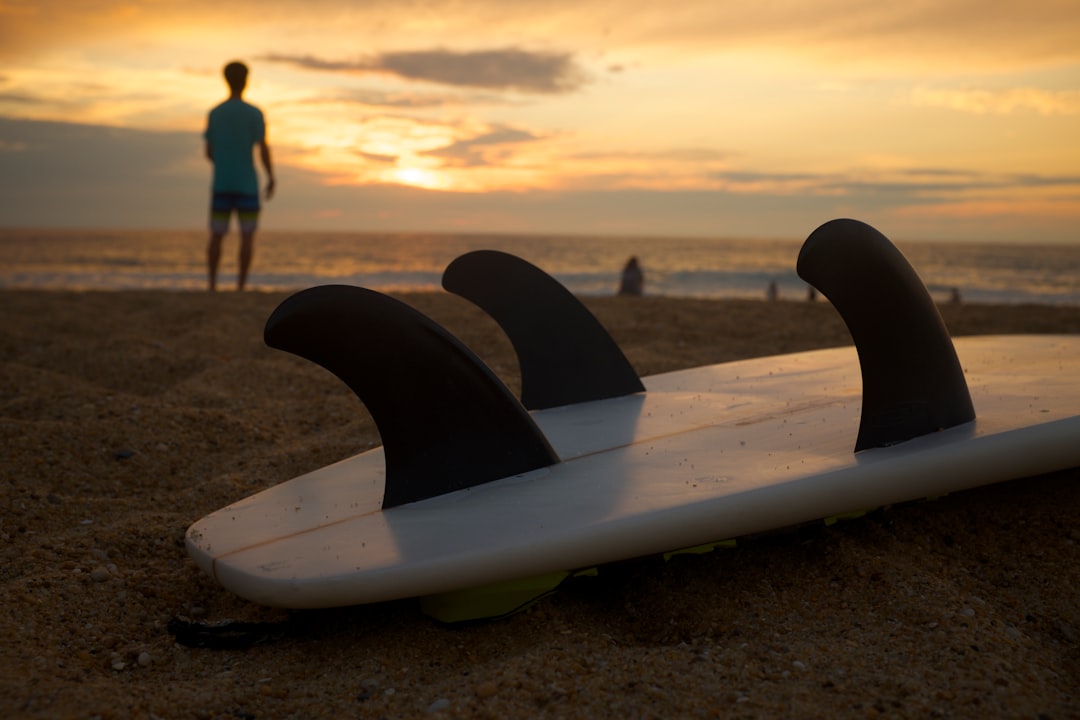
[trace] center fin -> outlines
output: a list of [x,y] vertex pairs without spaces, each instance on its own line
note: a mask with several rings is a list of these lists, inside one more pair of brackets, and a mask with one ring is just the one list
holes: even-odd
[[386,465],[384,509],[504,478],[557,463],[557,455],[524,407],[481,360],[444,328],[406,304],[377,292],[353,286],[331,285],[304,290],[284,300],[267,320],[264,335],[266,345],[310,359],[336,375],[358,395],[373,417],[382,439]]
[[592,313],[566,288],[543,270],[516,256],[497,251],[481,250],[459,256],[443,271],[443,288],[471,301],[490,315],[508,336],[518,357],[522,381],[522,402],[530,411],[644,392],[644,386],[622,351]]

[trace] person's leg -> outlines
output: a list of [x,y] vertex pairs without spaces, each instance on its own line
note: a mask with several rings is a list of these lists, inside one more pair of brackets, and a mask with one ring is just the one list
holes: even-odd
[[254,230],[241,233],[241,238],[239,260],[238,290],[243,291],[245,287],[253,255],[254,237]]
[[211,201],[211,208],[209,225],[210,236],[207,248],[207,266],[209,286],[210,291],[216,291],[217,278],[223,239],[227,232],[232,211],[230,198],[225,194],[213,193]]
[[220,261],[222,242],[224,234],[216,232],[211,232],[207,250],[207,263],[209,286],[209,291],[215,291],[218,269]]
[[254,240],[257,227],[260,208],[259,197],[255,196],[246,196],[241,199],[238,212],[238,218],[241,234],[241,240],[239,254],[239,268],[237,289],[241,291],[245,288],[253,256]]

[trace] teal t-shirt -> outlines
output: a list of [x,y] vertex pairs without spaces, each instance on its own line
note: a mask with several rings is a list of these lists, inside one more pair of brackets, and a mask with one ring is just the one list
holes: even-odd
[[240,99],[229,99],[212,109],[209,115],[204,138],[210,145],[213,157],[213,192],[229,192],[258,195],[259,189],[253,154],[254,146],[265,139],[265,125],[263,113],[256,107]]

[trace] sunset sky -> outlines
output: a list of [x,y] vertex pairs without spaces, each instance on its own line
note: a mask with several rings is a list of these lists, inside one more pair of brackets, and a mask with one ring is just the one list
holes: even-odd
[[278,174],[278,196],[264,210],[263,228],[300,230],[500,232],[654,235],[804,237],[822,222],[841,215],[870,221],[892,237],[1080,243],[1080,7],[1075,0],[908,0],[902,4],[863,0],[670,0],[231,0],[0,0],[0,226],[204,228],[210,173],[200,140],[207,110],[227,95],[220,68],[238,58],[253,68],[246,98],[265,110]]

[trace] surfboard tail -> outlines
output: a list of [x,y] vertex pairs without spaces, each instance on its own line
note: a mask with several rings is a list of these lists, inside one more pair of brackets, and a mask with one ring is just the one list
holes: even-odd
[[860,362],[863,387],[863,408],[855,451],[890,445],[974,420],[975,413],[964,375],[946,326],[925,285],[902,253],[880,232],[863,222],[838,218],[819,227],[805,241],[797,261],[797,273],[829,299],[841,315],[855,342]]
[[[489,368],[449,332],[409,306],[376,292],[352,286],[323,286],[300,292],[284,301],[266,322],[266,343],[316,362],[342,379],[368,407],[382,436],[387,469],[383,507],[392,507],[558,463],[558,457],[525,408],[548,408],[642,392],[644,386],[612,338],[580,301],[548,274],[519,258],[493,250],[464,254],[448,266],[442,282],[446,288],[476,303],[501,325],[517,351],[522,372],[522,402],[518,402]],[[855,451],[889,445],[973,420],[974,411],[962,370],[943,320],[918,275],[896,247],[873,227],[854,220],[834,220],[813,231],[799,254],[797,272],[837,307],[857,344],[863,381],[863,409]]]

